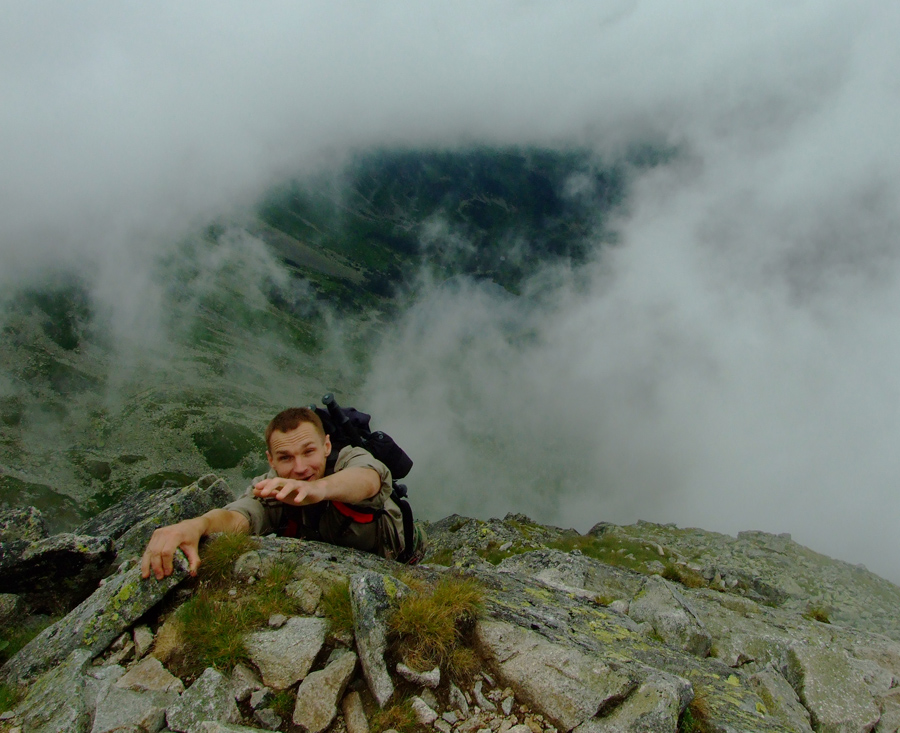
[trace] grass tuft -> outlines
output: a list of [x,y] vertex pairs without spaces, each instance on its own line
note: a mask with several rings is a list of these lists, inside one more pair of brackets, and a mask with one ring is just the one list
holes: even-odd
[[345,581],[334,583],[323,592],[321,600],[321,608],[325,618],[330,622],[330,633],[335,634],[346,632],[352,632],[354,628],[354,620],[349,589],[349,584]]
[[712,733],[713,729],[710,719],[712,711],[706,693],[701,689],[697,689],[693,699],[685,709],[679,721],[677,733]]
[[296,695],[292,689],[274,691],[270,706],[275,713],[279,715],[282,719],[290,721],[292,718],[296,701]]
[[418,722],[410,700],[406,699],[386,708],[377,711],[371,718],[370,725],[372,733],[380,733],[392,729],[400,733],[416,733],[419,729]]
[[257,547],[257,542],[247,534],[227,532],[216,534],[205,543],[201,550],[201,577],[210,582],[226,582],[230,579],[234,564],[241,555]]
[[474,623],[483,603],[483,591],[478,583],[468,578],[448,577],[440,580],[434,588],[416,587],[399,601],[398,607],[389,620],[389,628],[399,656],[411,667],[424,670],[439,666],[451,673],[456,670],[464,675],[470,662],[464,653],[455,651],[464,645],[474,627]]
[[821,605],[814,604],[810,604],[802,615],[804,618],[826,624],[831,624],[831,623],[827,608]]
[[683,565],[679,565],[670,562],[665,564],[662,577],[668,580],[679,583],[689,588],[698,588],[707,587],[708,584],[701,574]]
[[18,703],[21,697],[21,692],[19,688],[8,684],[0,684],[0,713],[6,712],[12,710]]

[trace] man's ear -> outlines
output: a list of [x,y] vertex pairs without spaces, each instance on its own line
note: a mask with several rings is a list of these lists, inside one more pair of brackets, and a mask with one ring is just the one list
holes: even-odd
[[332,447],[330,439],[330,436],[326,435],[324,440],[325,456],[328,457],[332,451]]

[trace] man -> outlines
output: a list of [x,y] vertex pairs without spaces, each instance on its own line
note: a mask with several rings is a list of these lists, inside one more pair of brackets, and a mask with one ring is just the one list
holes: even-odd
[[141,563],[143,577],[164,578],[172,573],[174,552],[181,547],[189,562],[190,574],[195,575],[200,562],[198,548],[201,537],[219,532],[238,532],[262,535],[274,532],[284,536],[299,536],[376,553],[388,558],[396,558],[403,550],[402,513],[391,499],[392,479],[388,468],[363,449],[349,446],[341,450],[332,469],[327,460],[332,451],[331,441],[315,411],[307,408],[291,408],[276,415],[266,429],[267,457],[271,471],[253,480],[245,495],[221,509],[215,509],[201,516],[157,529],[150,539]]

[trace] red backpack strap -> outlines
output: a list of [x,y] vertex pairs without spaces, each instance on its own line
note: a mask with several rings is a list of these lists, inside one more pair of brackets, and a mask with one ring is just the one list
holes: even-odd
[[362,511],[344,503],[332,500],[331,503],[339,513],[355,522],[362,523],[370,523],[375,520],[379,513],[378,511]]

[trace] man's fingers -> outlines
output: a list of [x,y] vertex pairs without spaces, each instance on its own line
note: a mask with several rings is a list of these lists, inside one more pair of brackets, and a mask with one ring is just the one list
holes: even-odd
[[180,546],[189,562],[189,572],[191,576],[195,576],[197,572],[200,563],[200,559],[197,546],[195,546],[187,543]]
[[150,574],[150,557],[148,552],[145,552],[142,557],[141,564],[141,575],[143,579],[149,578]]

